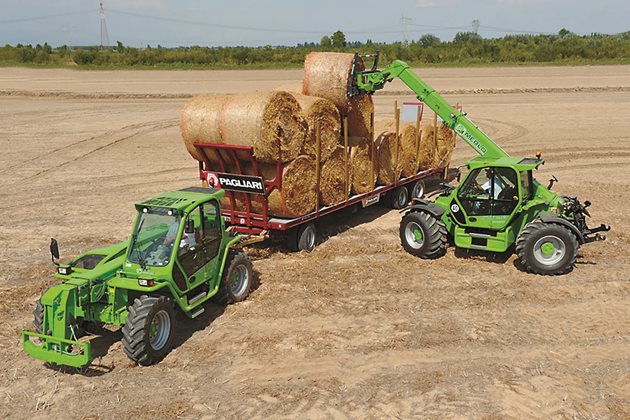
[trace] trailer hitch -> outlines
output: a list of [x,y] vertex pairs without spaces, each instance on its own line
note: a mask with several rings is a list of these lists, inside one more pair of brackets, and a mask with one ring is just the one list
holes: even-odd
[[585,243],[588,243],[598,241],[602,241],[607,240],[605,236],[599,234],[598,232],[605,232],[610,231],[611,227],[608,225],[602,224],[595,228],[590,228],[585,230],[584,235]]

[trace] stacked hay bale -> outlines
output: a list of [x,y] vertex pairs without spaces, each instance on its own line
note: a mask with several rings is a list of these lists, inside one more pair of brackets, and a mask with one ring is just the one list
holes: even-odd
[[325,162],[337,148],[340,144],[341,126],[341,119],[339,111],[331,101],[322,98],[306,96],[298,93],[291,93],[302,108],[308,128],[308,133],[301,152],[316,159],[316,136],[318,126],[320,131],[320,162]]
[[352,193],[357,194],[361,194],[369,192],[373,190],[375,185],[375,175],[378,169],[372,162],[372,142],[369,138],[362,141],[357,145],[351,148],[350,159],[350,167],[351,189]]
[[437,138],[433,163],[433,167],[438,168],[444,168],[450,164],[451,156],[455,146],[456,138],[454,131],[444,124],[440,124],[437,130]]
[[[398,139],[399,143],[399,148],[398,163],[402,177],[408,177],[417,173],[418,169],[418,160],[417,156],[418,150],[418,143],[420,139],[418,135],[418,131],[415,124],[403,122],[400,122],[398,129],[399,135]],[[386,121],[376,125],[377,132],[382,132],[386,131],[392,133],[396,133],[396,125],[395,121]]]
[[400,178],[401,172],[401,168],[399,158],[401,154],[400,145],[395,132],[382,132],[376,139],[374,143],[376,148],[375,153],[376,160],[375,165],[377,169],[377,184],[386,185],[394,183]]
[[287,92],[257,92],[228,95],[219,94],[198,96],[191,99],[183,109],[180,124],[181,132],[185,145],[194,159],[202,160],[192,144],[199,141],[222,144],[253,146],[255,155],[259,161],[273,163],[279,160],[283,162],[291,161],[299,155],[307,135],[307,125],[298,102]]
[[320,184],[319,188],[320,192],[320,203],[325,206],[329,206],[337,204],[347,199],[351,191],[351,180],[350,175],[346,180],[346,152],[344,146],[337,146],[324,163],[321,168]]

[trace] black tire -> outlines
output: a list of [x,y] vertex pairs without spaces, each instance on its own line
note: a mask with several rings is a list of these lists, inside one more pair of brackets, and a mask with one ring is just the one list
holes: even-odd
[[42,334],[43,326],[44,308],[40,298],[36,302],[36,306],[33,312],[34,319],[32,324],[34,328],[36,333]]
[[309,223],[300,228],[298,238],[298,250],[301,251],[311,252],[316,246],[317,230],[314,223]]
[[314,223],[308,223],[308,224],[291,229],[287,234],[287,249],[292,252],[305,251],[310,252],[316,247],[317,230]]
[[253,269],[252,264],[246,253],[240,250],[229,250],[228,260],[226,261],[226,265],[218,292],[216,296],[215,302],[224,305],[231,304],[245,300],[249,295],[253,286]]
[[432,259],[440,257],[445,254],[447,246],[447,232],[445,224],[439,219],[427,212],[419,211],[407,213],[401,220],[399,231],[400,240],[403,247],[409,254],[425,259]]
[[423,198],[426,190],[425,183],[423,180],[417,180],[410,189],[410,198],[411,200],[415,199],[419,199]]
[[579,244],[576,235],[568,228],[556,223],[546,223],[539,220],[535,220],[527,225],[520,234],[516,242],[516,253],[522,265],[528,272],[543,275],[558,275],[570,272],[574,266],[579,248]]
[[400,186],[390,192],[389,198],[390,202],[389,203],[390,207],[394,209],[401,209],[407,206],[409,202],[409,194],[405,186]]
[[122,330],[122,338],[123,348],[128,357],[139,365],[146,366],[154,364],[163,359],[170,351],[172,347],[174,334],[174,308],[169,298],[163,296],[157,297],[143,295],[135,299],[133,304],[129,308],[129,312]]

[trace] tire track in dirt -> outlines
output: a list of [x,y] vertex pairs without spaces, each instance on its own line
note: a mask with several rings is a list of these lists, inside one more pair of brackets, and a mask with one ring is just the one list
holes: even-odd
[[[45,156],[50,156],[50,154],[69,150],[76,150],[84,145],[92,146],[89,150],[78,155],[59,164],[41,170],[34,174],[25,176],[11,184],[20,182],[28,178],[36,178],[51,171],[59,169],[74,162],[78,161],[109,147],[139,135],[153,132],[176,126],[179,123],[174,120],[168,121],[161,120],[158,122],[153,122],[134,124],[130,125],[109,133],[80,140],[71,144],[56,149],[51,152],[24,161],[19,165],[14,166],[13,169],[26,163],[32,162]],[[106,143],[95,147],[94,143],[98,141],[106,141]],[[131,133],[121,136],[124,131],[132,131]],[[115,137],[111,140],[110,141],[110,137]]]
[[164,119],[150,122],[131,124],[123,127],[114,131],[110,131],[83,139],[77,141],[51,150],[28,159],[21,161],[17,164],[0,169],[0,173],[8,172],[25,164],[31,162],[50,156],[52,154],[76,147],[84,143],[99,140],[103,138],[109,137],[126,130],[141,129],[141,128],[150,127],[164,123]]

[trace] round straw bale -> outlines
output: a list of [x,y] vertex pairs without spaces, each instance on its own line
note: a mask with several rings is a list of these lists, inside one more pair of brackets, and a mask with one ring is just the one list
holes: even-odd
[[433,168],[433,164],[436,153],[435,126],[431,125],[427,125],[422,128],[420,148],[419,159],[419,170],[425,170]]
[[303,145],[302,153],[314,158],[316,157],[316,134],[317,124],[320,128],[320,162],[326,161],[340,143],[341,122],[340,113],[333,103],[328,100],[322,98],[293,93],[293,95],[302,108],[305,119],[308,125],[308,135],[306,140]]
[[[193,158],[200,161],[204,160],[193,145],[194,142],[202,142],[219,144],[222,143],[220,128],[220,118],[222,109],[224,104],[231,95],[223,94],[210,94],[196,96],[190,99],[185,105],[181,114],[180,123],[180,130],[186,148]],[[219,160],[214,151],[209,151],[209,157],[212,162],[218,162]]]
[[371,123],[371,116],[374,112],[374,103],[371,95],[362,95],[351,99],[350,98],[347,116],[348,120],[348,132],[349,136],[358,137],[367,137],[370,135]]
[[376,173],[378,168],[374,167],[374,172],[372,172],[371,149],[371,140],[367,139],[359,143],[358,145],[351,148],[351,170],[352,180],[351,191],[355,194],[361,194],[369,192],[373,190],[375,185],[375,179],[371,176]]
[[[314,210],[316,205],[317,198],[315,192],[316,183],[315,162],[312,158],[302,155],[284,166],[282,176],[282,186],[279,190],[275,189],[269,194],[268,198],[269,214],[280,217],[295,217],[304,215]],[[266,169],[262,172],[268,171],[270,169]]]
[[279,159],[285,162],[295,159],[299,154],[307,134],[307,125],[305,121],[299,104],[288,92],[272,91],[270,92],[261,92],[241,93],[231,96],[224,104],[220,125],[223,143],[235,145],[254,145],[254,154],[261,162],[274,162]]
[[[319,52],[312,52],[305,58],[304,69],[303,88],[302,93],[309,96],[318,96],[329,100],[337,106],[342,114],[348,114],[351,105],[347,95],[348,91],[348,84],[354,55],[349,53]],[[357,63],[357,70],[364,70],[364,65],[361,59]]]
[[401,156],[400,145],[396,138],[396,134],[392,132],[382,132],[375,141],[377,165],[378,169],[377,182],[379,184],[386,185],[394,183],[399,179],[401,174],[400,157]]
[[321,168],[320,187],[320,204],[327,206],[337,204],[347,199],[350,191],[350,178],[344,190],[344,184],[346,184],[345,155],[343,146],[338,146],[326,161]]
[[[408,177],[416,174],[418,169],[417,151],[418,139],[418,135],[415,124],[411,123],[400,123],[399,128],[399,142],[400,152],[399,161],[402,177]],[[384,127],[383,131],[396,132],[395,121],[381,122],[376,127]]]
[[444,168],[450,163],[451,155],[455,145],[455,137],[453,131],[446,124],[440,124],[438,128],[436,151],[433,162],[433,166],[437,168]]

